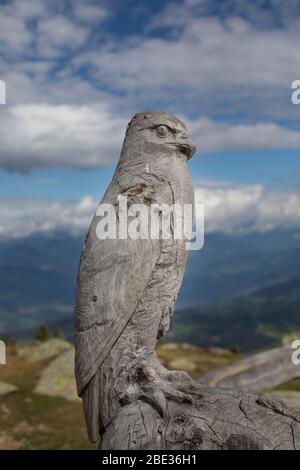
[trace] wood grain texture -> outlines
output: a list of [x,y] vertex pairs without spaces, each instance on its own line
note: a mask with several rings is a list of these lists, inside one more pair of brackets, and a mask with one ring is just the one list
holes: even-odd
[[101,448],[106,450],[121,449],[189,450],[270,450],[274,449],[283,450],[289,450],[300,449],[300,409],[295,405],[281,398],[268,396],[259,396],[218,388],[213,389],[200,385],[192,387],[184,393],[185,400],[179,401],[167,396],[163,416],[145,399],[124,406],[117,417],[107,429],[103,437]]
[[[99,239],[97,232],[99,217],[96,213],[89,229],[83,249],[78,273],[75,312],[75,344],[76,348],[75,369],[78,393],[82,398],[88,433],[91,441],[96,442],[101,437],[101,449],[225,449],[248,448],[299,448],[299,411],[287,402],[219,389],[213,389],[196,383],[183,371],[169,371],[160,364],[155,353],[156,340],[167,333],[183,277],[187,256],[186,239],[176,239],[171,219],[171,239]],[[138,203],[142,203],[150,217],[152,205],[193,205],[193,190],[186,160],[194,154],[195,147],[183,123],[176,118],[164,113],[146,112],[135,115],[128,126],[120,158],[111,183],[100,204],[112,204],[118,227],[121,219],[118,203],[121,196],[126,196],[129,208]]]
[[269,350],[247,357],[236,363],[212,371],[200,377],[199,382],[214,387],[218,386],[221,387],[241,390],[243,391],[260,393],[264,391],[272,389],[281,384],[293,379],[300,377],[300,364],[296,365],[291,361],[293,350],[289,344],[282,347]]

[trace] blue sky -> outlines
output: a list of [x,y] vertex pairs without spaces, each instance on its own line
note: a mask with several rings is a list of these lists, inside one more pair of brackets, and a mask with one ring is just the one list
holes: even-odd
[[[190,163],[190,168],[195,184],[200,179],[231,182],[238,185],[262,184],[266,187],[288,191],[294,191],[300,181],[299,151],[252,151],[254,152],[234,153],[220,152],[205,156],[195,157]],[[80,199],[86,196],[87,192],[95,199],[99,198],[103,190],[110,182],[114,169],[113,165],[98,169],[82,171],[74,169],[35,171],[29,174],[0,172],[0,197],[27,197],[46,198],[62,200]]]
[[[197,197],[208,206],[208,226],[222,228],[217,219],[221,207],[230,214],[234,211],[234,224],[238,223],[237,210],[243,222],[247,210],[256,206],[257,220],[268,219],[267,226],[273,228],[280,225],[280,217],[275,214],[272,201],[280,201],[283,226],[298,225],[300,214],[295,208],[300,201],[299,185],[300,107],[291,104],[291,83],[299,77],[300,52],[297,44],[300,31],[300,6],[298,1],[226,0],[222,2],[207,0],[149,1],[139,2],[131,0],[94,1],[0,0],[0,78],[7,84],[7,105],[0,105],[0,235],[16,235],[25,228],[27,234],[41,229],[41,213],[43,229],[60,227],[61,217],[54,211],[70,210],[69,201],[85,213],[79,229],[84,229],[87,219],[111,178],[120,149],[126,125],[133,113],[147,109],[157,109],[173,113],[185,121],[197,144],[198,152],[190,164]],[[44,208],[45,198],[53,205],[52,220],[48,225]],[[74,229],[73,222],[68,219],[64,228]],[[260,229],[265,230],[267,225],[260,222]]]

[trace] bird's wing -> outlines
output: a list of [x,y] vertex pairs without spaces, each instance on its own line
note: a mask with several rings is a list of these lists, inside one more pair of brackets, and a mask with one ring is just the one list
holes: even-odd
[[[101,240],[96,236],[96,226],[100,218],[95,216],[91,224],[83,251],[80,264],[76,296],[75,317],[75,333],[76,353],[75,368],[78,393],[80,397],[91,380],[127,324],[141,299],[150,279],[161,252],[161,240],[142,239],[136,240],[109,239]],[[156,198],[166,202],[172,196],[170,191],[163,197]],[[155,189],[151,188],[151,193],[155,200]],[[131,194],[136,194],[134,187]],[[150,211],[149,205],[146,210]],[[137,192],[141,198],[141,193]]]

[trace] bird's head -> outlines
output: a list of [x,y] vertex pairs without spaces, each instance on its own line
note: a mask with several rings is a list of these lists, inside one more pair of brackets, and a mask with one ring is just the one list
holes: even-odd
[[156,155],[158,157],[173,156],[175,155],[186,160],[192,157],[196,150],[196,146],[188,133],[185,124],[175,117],[165,113],[152,111],[135,114],[129,124],[126,133],[125,143],[127,148],[136,153],[142,152],[146,154]]

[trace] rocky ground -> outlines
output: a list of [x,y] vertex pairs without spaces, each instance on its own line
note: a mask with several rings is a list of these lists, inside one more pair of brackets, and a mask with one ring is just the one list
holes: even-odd
[[[52,339],[43,343],[33,343],[29,345],[15,345],[8,347],[7,364],[0,366],[0,449],[92,449],[96,447],[88,443],[85,431],[80,400],[77,398],[73,372],[74,362],[74,347],[69,343],[59,339]],[[238,361],[240,357],[239,353],[221,349],[208,348],[203,349],[180,343],[160,343],[157,350],[161,362],[170,369],[177,369],[186,370],[192,377],[196,379],[206,372]],[[295,380],[278,388],[277,392],[282,394],[289,398],[300,402],[300,380]]]
[[[4,384],[15,386],[14,390],[7,389],[7,394],[0,393],[0,449],[88,449],[95,448],[87,441],[80,402],[74,395],[74,378],[66,377],[65,370],[62,375],[62,368],[57,367],[57,373],[53,373],[53,363],[69,351],[74,354],[72,345],[58,340],[50,340],[50,342],[23,347],[8,348],[7,365],[0,365],[0,391]],[[71,360],[66,366],[69,370],[74,368]],[[49,388],[46,392],[48,382]]]

